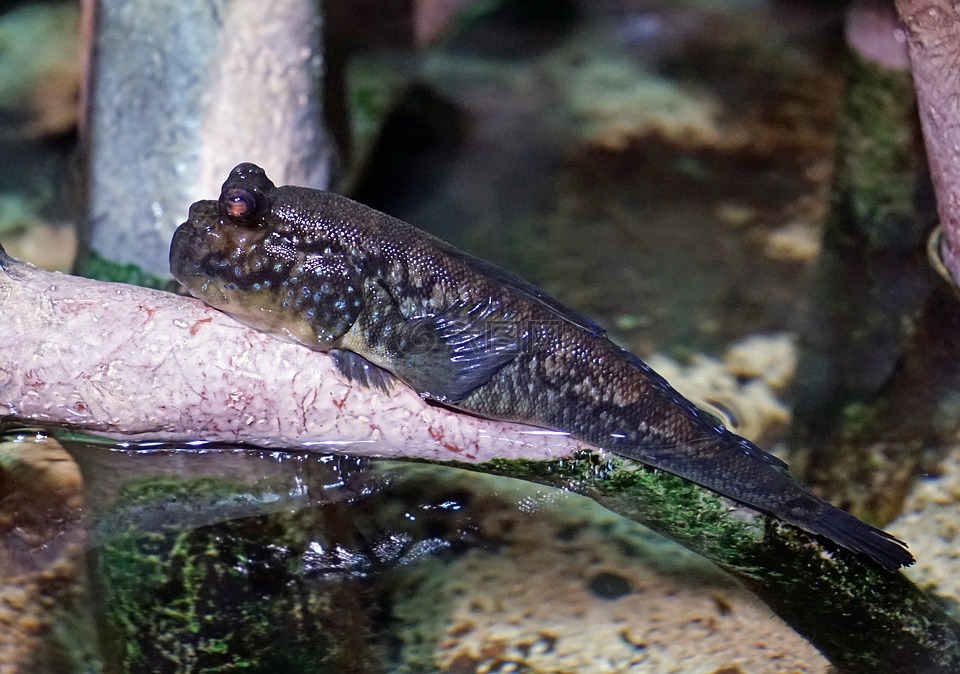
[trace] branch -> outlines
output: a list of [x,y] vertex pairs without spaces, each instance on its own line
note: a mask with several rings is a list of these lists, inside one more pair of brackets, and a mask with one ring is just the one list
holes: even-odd
[[960,7],[952,0],[896,0],[897,9],[906,29],[912,71],[919,104],[919,113],[943,234],[940,254],[955,283],[960,284],[960,70],[957,66],[960,61]]
[[859,670],[947,672],[960,670],[960,629],[899,573],[889,573],[861,557],[674,476],[611,455],[565,436],[515,424],[483,420],[428,405],[402,385],[388,395],[341,381],[329,357],[249,329],[196,301],[152,290],[44,272],[8,257],[0,251],[0,419],[71,428],[119,440],[209,441],[279,448],[346,452],[357,455],[438,462],[532,481],[583,493],[612,510],[664,534],[713,561],[741,580],[838,666]]
[[120,441],[156,440],[184,442],[199,438],[222,443],[246,443],[269,448],[336,450],[364,456],[397,456],[429,460],[473,462],[520,456],[543,459],[566,457],[585,445],[566,438],[551,437],[529,427],[485,421],[426,405],[413,391],[401,387],[389,395],[352,386],[340,379],[329,356],[288,344],[242,325],[197,301],[149,289],[45,272],[0,254],[0,417],[12,417],[33,423],[68,427]]

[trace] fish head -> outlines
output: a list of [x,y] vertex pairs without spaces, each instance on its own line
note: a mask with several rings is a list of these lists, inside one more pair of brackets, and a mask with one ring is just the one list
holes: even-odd
[[249,326],[322,351],[329,347],[352,326],[360,310],[360,271],[355,259],[345,253],[333,235],[325,236],[312,210],[303,206],[310,193],[326,194],[302,188],[275,187],[261,168],[252,164],[240,164],[231,172],[217,200],[200,200],[190,207],[188,218],[174,233],[170,251],[170,266],[172,274],[193,296]]

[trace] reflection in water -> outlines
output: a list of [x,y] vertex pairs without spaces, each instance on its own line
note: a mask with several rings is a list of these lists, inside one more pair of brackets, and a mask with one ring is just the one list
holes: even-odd
[[[381,671],[390,655],[390,638],[380,624],[392,622],[390,591],[406,567],[423,574],[423,564],[439,563],[478,542],[478,529],[468,508],[470,494],[458,488],[424,488],[415,481],[399,479],[404,472],[425,470],[417,466],[387,466],[343,456],[254,451],[209,446],[129,448],[65,441],[67,452],[44,434],[13,434],[0,453],[0,495],[6,511],[17,520],[3,522],[1,554],[7,604],[15,604],[15,596],[36,597],[34,606],[20,603],[19,619],[58,626],[68,642],[83,641],[72,633],[74,623],[92,625],[86,601],[92,597],[106,671],[250,671],[349,672]],[[20,646],[1,643],[5,660],[23,649],[19,662],[49,672],[54,653],[73,644],[33,643],[23,634],[8,633]],[[94,591],[82,601],[62,601],[63,611],[43,607],[50,574],[59,570],[62,593],[71,599],[86,593],[84,548]],[[96,640],[86,634],[86,659],[94,662]],[[11,580],[17,574],[35,579],[17,590]]]
[[[0,632],[3,661],[18,658],[14,671],[47,672],[243,671],[248,672],[380,672],[491,671],[499,666],[539,672],[564,662],[570,671],[582,671],[599,657],[620,663],[646,662],[651,670],[693,657],[716,666],[742,655],[735,635],[746,632],[785,653],[788,664],[820,662],[816,653],[754,599],[701,559],[578,496],[524,482],[438,466],[207,445],[126,447],[64,440],[65,450],[40,450],[53,443],[44,436],[24,433],[0,451],[0,501],[22,517],[37,518],[36,544],[22,555],[18,582],[37,598],[6,621],[25,628]],[[21,465],[26,455],[58,456],[53,464],[83,490],[69,493]],[[16,527],[0,528],[0,555],[9,555]],[[37,517],[45,498],[62,502],[47,518]],[[6,600],[17,586],[8,573],[3,577]],[[750,657],[770,659],[762,650]]]
[[8,435],[0,434],[0,627],[0,672],[53,672],[96,671],[97,656],[92,618],[88,609],[87,580],[85,562],[85,536],[80,515],[83,502],[81,477],[76,465],[59,445],[42,435],[15,432]]
[[425,491],[400,478],[403,468],[383,468],[374,462],[349,457],[250,451],[152,451],[149,455],[72,447],[92,481],[89,489],[100,494],[92,505],[90,556],[106,659],[124,671],[182,671],[243,669],[247,671],[348,672],[383,671],[390,654],[391,591],[407,568],[423,574],[422,565],[443,562],[476,542],[477,529],[464,505],[469,495],[441,488]]

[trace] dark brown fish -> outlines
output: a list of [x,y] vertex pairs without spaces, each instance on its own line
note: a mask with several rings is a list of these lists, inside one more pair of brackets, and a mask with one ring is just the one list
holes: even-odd
[[890,571],[915,561],[902,542],[809,493],[787,473],[786,464],[730,431],[683,397],[638,357],[610,342],[599,327],[524,280],[462,252],[408,224],[333,193],[292,186],[277,187],[253,164],[240,164],[230,173],[218,201],[200,201],[191,206],[189,218],[175,233],[170,254],[172,274],[197,297],[249,325],[334,355],[346,377],[387,390],[395,376],[427,399],[484,417],[514,421],[566,432],[579,439],[687,479],[869,557]]

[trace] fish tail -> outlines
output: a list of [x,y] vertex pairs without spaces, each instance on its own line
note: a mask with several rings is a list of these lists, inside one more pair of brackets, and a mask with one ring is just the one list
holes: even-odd
[[891,535],[867,524],[856,517],[809,492],[788,472],[786,464],[760,449],[749,441],[726,430],[694,446],[689,444],[684,452],[677,452],[675,448],[646,448],[636,452],[625,451],[620,453],[685,478],[810,533],[827,538],[842,547],[870,558],[891,572],[916,561],[903,542]]
[[784,520],[812,533],[826,537],[842,547],[867,556],[891,572],[903,567],[911,565],[916,561],[904,542],[886,532],[869,525],[847,512],[807,493],[807,497],[819,501],[819,512],[814,517],[804,516],[795,521],[783,516]]
[[727,431],[721,444],[736,457],[733,463],[753,463],[756,473],[753,483],[767,487],[752,494],[755,504],[763,510],[765,499],[774,505],[767,512],[808,532],[825,537],[842,547],[870,558],[891,572],[916,562],[903,541],[862,521],[853,515],[814,495],[791,476],[785,463],[765,452],[748,440]]

